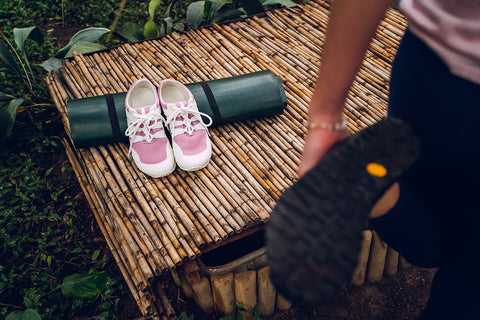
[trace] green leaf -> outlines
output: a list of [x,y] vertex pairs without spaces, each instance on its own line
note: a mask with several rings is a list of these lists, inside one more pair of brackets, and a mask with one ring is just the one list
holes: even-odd
[[92,257],[92,261],[96,261],[100,253],[100,250],[96,250],[93,254]]
[[42,63],[41,66],[48,72],[55,71],[57,71],[61,68],[62,64],[62,60],[54,57],[52,57]]
[[64,58],[70,52],[72,47],[76,44],[81,42],[84,43],[95,43],[104,35],[111,31],[106,28],[102,28],[90,27],[92,28],[87,28],[79,31],[75,34],[72,37],[67,45],[61,49],[57,51],[55,57],[60,58]]
[[219,12],[223,7],[225,4],[229,3],[229,1],[223,0],[213,0],[212,3],[211,7],[210,14],[211,15],[207,16],[207,25],[213,24],[212,23],[212,21],[218,16]]
[[23,311],[14,311],[12,312],[8,315],[7,316],[5,320],[41,320],[41,317],[36,310],[31,309],[27,309]]
[[27,65],[31,74],[32,74],[28,60],[25,48],[25,44],[26,40],[30,38],[35,41],[42,46],[44,39],[43,35],[41,31],[38,27],[34,26],[35,27],[21,28],[14,28],[13,31],[15,42]]
[[65,278],[60,286],[62,294],[68,297],[78,299],[93,299],[97,297],[106,287],[107,282],[109,278],[106,272],[93,272],[88,274],[74,274]]
[[285,7],[292,7],[297,5],[296,3],[290,0],[267,0],[262,3],[262,4],[266,6],[267,5],[275,5],[279,4]]
[[148,20],[145,25],[143,34],[146,39],[154,38],[158,36],[158,27],[154,21],[154,16],[155,18],[156,11],[161,4],[162,4],[162,0],[151,0],[149,3],[149,16]]
[[204,18],[208,18],[210,15],[211,10],[212,6],[212,1],[210,0],[206,0],[204,4],[203,11],[203,16]]
[[0,92],[0,146],[2,149],[4,144],[14,125],[16,116],[17,108],[23,103],[23,99],[10,96]]
[[69,50],[64,57],[68,58],[73,56],[73,52],[84,53],[88,53],[102,50],[106,49],[106,47],[98,43],[83,41],[79,41],[72,45]]
[[198,1],[191,3],[187,8],[186,18],[187,28],[190,29],[194,29],[198,28],[201,24],[203,20],[204,16],[204,9],[205,1]]
[[185,29],[185,25],[183,23],[179,22],[173,24],[173,29],[177,31],[184,31]]
[[142,27],[139,25],[131,22],[127,22],[123,24],[117,32],[115,32],[116,34],[130,42],[137,42],[145,39],[144,33]]
[[26,296],[24,296],[24,303],[27,308],[32,308],[34,305],[33,301],[28,297]]
[[252,316],[254,320],[259,320],[261,319],[260,314],[261,316],[261,310],[260,303],[256,303],[254,307],[251,312]]
[[162,4],[163,0],[151,0],[149,4],[149,10],[148,8],[150,18],[153,20],[155,16],[156,12],[156,11],[161,4]]
[[11,49],[6,42],[2,39],[0,39],[0,60],[4,67],[2,68],[5,72],[8,71],[11,73],[15,73],[20,76],[20,68],[16,61],[15,57],[12,52]]
[[167,18],[171,16],[171,11],[174,6],[177,2],[177,0],[173,0],[168,6],[166,12],[165,10],[165,14],[164,17]]
[[227,20],[234,19],[242,17],[245,13],[243,10],[239,9],[230,9],[226,10],[223,10],[220,12],[213,18],[211,24],[216,23]]
[[185,312],[182,312],[178,318],[178,320],[194,320],[194,316],[192,313],[189,317]]
[[239,0],[239,1],[241,5],[246,11],[249,16],[252,15],[260,13],[265,12],[265,11],[262,4],[259,0]]
[[149,4],[148,5],[148,15],[149,15],[148,19],[143,28],[143,34],[145,37],[145,39],[149,39],[158,37],[158,27],[154,20],[155,18],[155,14],[157,11],[158,7],[162,4],[163,0],[151,0]]
[[174,24],[173,23],[173,19],[170,17],[168,17],[164,19],[162,25],[160,29],[160,33],[163,34],[170,34],[172,33]]
[[154,38],[158,36],[158,27],[155,22],[151,19],[149,18],[144,27],[144,35],[145,39],[149,39]]

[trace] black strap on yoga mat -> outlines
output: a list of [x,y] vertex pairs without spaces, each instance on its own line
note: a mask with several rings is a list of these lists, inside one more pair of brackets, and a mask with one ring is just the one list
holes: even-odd
[[223,124],[223,119],[222,117],[218,106],[212,91],[211,90],[211,89],[206,81],[203,81],[199,83],[203,89],[205,93],[211,109],[213,113],[214,117],[214,121],[215,125],[218,125]]
[[107,105],[111,128],[114,141],[118,142],[122,140],[122,134],[120,130],[119,121],[114,101],[113,96],[112,94],[106,94],[105,97]]

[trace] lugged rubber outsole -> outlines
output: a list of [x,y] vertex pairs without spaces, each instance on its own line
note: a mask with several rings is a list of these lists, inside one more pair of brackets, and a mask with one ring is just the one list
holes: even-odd
[[418,157],[420,148],[418,139],[414,136],[409,126],[396,119],[388,118],[377,123],[348,138],[323,157],[319,163],[289,188],[279,199],[271,213],[270,219],[266,226],[266,239],[272,280],[278,291],[294,302],[318,303],[329,299],[350,282],[361,248],[362,232],[366,227],[369,214],[373,205],[401,174],[411,166]]

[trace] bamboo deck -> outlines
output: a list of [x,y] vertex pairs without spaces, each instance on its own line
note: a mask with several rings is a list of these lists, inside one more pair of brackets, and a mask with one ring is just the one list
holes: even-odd
[[[153,179],[141,173],[127,155],[128,145],[116,144],[77,150],[69,138],[64,140],[67,153],[93,212],[117,263],[143,314],[159,319],[171,316],[173,311],[156,280],[166,271],[198,256],[203,252],[261,226],[268,220],[269,212],[282,192],[297,179],[296,171],[304,141],[307,106],[311,96],[324,41],[329,9],[328,2],[317,0],[305,5],[270,11],[265,14],[230,23],[184,32],[87,55],[78,55],[65,62],[59,73],[48,74],[47,81],[51,95],[60,112],[68,133],[66,100],[126,91],[134,80],[146,77],[156,85],[161,79],[172,78],[187,83],[233,76],[268,69],[282,78],[288,101],[284,115],[228,124],[211,130],[213,153],[209,165],[204,169],[194,172],[185,172],[179,169],[167,177]],[[381,25],[349,94],[345,111],[350,133],[374,123],[385,116],[389,74],[392,60],[407,23],[397,11],[390,10]]]

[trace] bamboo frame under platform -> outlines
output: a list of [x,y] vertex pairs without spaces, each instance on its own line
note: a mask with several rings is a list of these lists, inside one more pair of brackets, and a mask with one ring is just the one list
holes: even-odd
[[[290,308],[292,303],[277,292],[270,279],[270,268],[268,264],[266,247],[262,247],[247,254],[221,265],[207,266],[202,259],[205,255],[184,264],[172,271],[173,278],[178,286],[182,287],[187,296],[192,297],[203,311],[207,313],[215,313],[219,316],[234,315],[235,311],[231,302],[243,305],[249,312],[258,303],[260,307],[260,315],[265,316],[271,316],[275,310],[285,310]],[[367,282],[371,283],[378,282],[385,276],[393,275],[400,269],[408,267],[400,262],[398,252],[387,246],[374,231],[364,230],[363,235],[362,247],[358,263],[352,275],[351,283],[358,286],[362,285]],[[233,255],[245,243],[238,244],[237,248],[229,248]],[[248,315],[248,311],[243,314]]]
[[[127,91],[132,81],[145,77],[157,85],[161,79],[172,78],[187,83],[233,76],[268,69],[282,78],[288,102],[285,112],[278,116],[231,123],[210,130],[213,150],[211,161],[206,168],[195,172],[185,172],[179,169],[166,177],[153,179],[140,172],[128,155],[128,146],[119,144],[77,149],[69,138],[63,141],[72,166],[108,245],[142,313],[154,319],[174,317],[171,306],[158,281],[167,270],[174,272],[186,262],[195,260],[199,255],[262,227],[280,194],[294,182],[304,140],[308,101],[311,97],[322,50],[330,6],[325,0],[316,0],[305,5],[269,11],[265,14],[229,23],[178,33],[152,40],[131,44],[87,55],[77,55],[63,62],[63,66],[58,73],[50,73],[46,78],[52,98],[61,114],[65,128],[69,134],[66,100]],[[389,73],[393,57],[406,26],[404,18],[395,10],[388,10],[349,93],[345,110],[348,129],[352,133],[385,117]],[[395,264],[406,265],[404,259],[387,250],[384,260],[388,261],[385,274],[395,273]],[[276,305],[285,308],[290,304],[278,295]],[[365,278],[378,279],[378,272],[365,272]],[[246,279],[251,282],[252,273],[243,277],[237,276],[237,282]],[[262,270],[259,276],[262,280],[268,271]],[[257,299],[269,299],[261,293]]]

